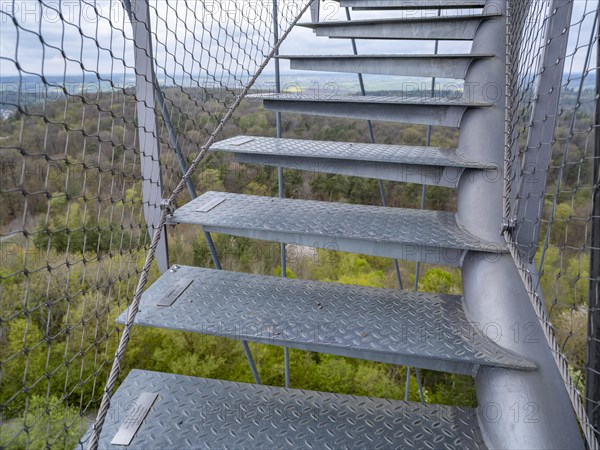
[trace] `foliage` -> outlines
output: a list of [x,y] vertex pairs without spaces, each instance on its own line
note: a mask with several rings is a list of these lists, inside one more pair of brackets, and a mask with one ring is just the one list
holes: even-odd
[[125,232],[120,224],[112,223],[105,218],[99,216],[92,203],[88,204],[82,200],[68,201],[66,195],[59,193],[49,201],[49,207],[52,212],[46,225],[46,217],[40,220],[39,229],[43,230],[34,236],[33,241],[36,247],[42,250],[51,248],[61,253],[92,252],[101,255],[112,250],[118,251],[126,243],[131,241],[131,237]]
[[[69,405],[56,396],[52,395],[47,399],[41,395],[32,395],[28,400],[27,411],[22,420],[14,419],[3,424],[4,429],[0,435],[0,447],[8,449],[17,449],[28,448],[37,449],[57,447],[73,448],[77,443],[82,433],[91,423],[81,418],[79,405]],[[28,432],[15,435],[16,431],[26,424]],[[16,436],[14,440],[12,435]]]
[[[75,102],[47,102],[44,107],[31,105],[31,114],[0,118],[4,147],[1,157],[3,183],[18,188],[0,192],[0,235],[10,235],[15,223],[32,224],[27,234],[4,241],[0,277],[0,359],[2,363],[0,402],[6,406],[0,448],[42,448],[48,445],[71,447],[88,426],[84,414],[94,415],[120,333],[114,322],[133,295],[146,245],[140,182],[127,182],[127,178],[139,179],[139,167],[135,160],[135,128],[122,117],[133,117],[133,103],[117,92],[98,106]],[[549,229],[541,286],[560,342],[569,360],[581,368],[585,363],[589,257],[584,251],[588,237],[589,193],[576,187],[591,184],[591,164],[582,164],[586,157],[583,133],[575,133],[566,166],[561,163],[561,141],[568,136],[568,120],[561,117],[552,167],[565,167],[561,197],[544,205],[545,218],[555,208],[553,224],[542,222],[542,243]],[[134,328],[122,377],[132,368],[249,382],[254,381],[240,344],[234,340],[165,330]],[[292,385],[298,388],[404,399],[405,367],[295,350],[290,351]],[[325,249],[290,248],[286,276],[356,285],[397,288],[395,269],[392,260]],[[198,194],[210,190],[262,195],[278,195],[277,168],[238,163],[231,154],[209,153],[192,178]],[[285,197],[380,205],[379,184],[376,180],[285,168]],[[281,276],[279,244],[221,235],[212,235],[224,269]],[[367,142],[366,122],[286,114],[282,126],[287,138]],[[427,402],[476,406],[473,378],[422,370],[421,375]],[[215,267],[204,234],[191,226],[177,226],[177,232],[168,232],[172,263]],[[242,135],[269,135],[273,130],[274,116],[245,101],[220,138]],[[423,265],[418,290],[460,295],[462,280],[458,270]],[[282,348],[250,344],[264,383],[283,386]],[[377,142],[423,145],[426,128],[418,125],[402,125],[373,122]],[[388,206],[420,208],[421,185],[384,182]],[[456,210],[456,191],[428,186],[425,201],[426,209]],[[181,128],[190,161],[208,136],[182,119]],[[431,145],[456,147],[457,130],[433,127]],[[166,148],[161,158],[168,188],[179,180],[179,167],[172,168],[173,152]],[[414,263],[399,262],[405,287],[413,287]],[[102,174],[120,167],[133,167],[133,173],[103,178]],[[22,149],[47,149],[47,155],[25,158]],[[410,381],[410,400],[420,401],[414,373]],[[550,193],[558,181],[556,170],[550,173]],[[208,106],[216,111],[223,107],[216,101]],[[159,276],[154,266],[148,283]],[[199,115],[198,122],[216,119]],[[584,376],[574,372],[580,386]],[[29,432],[19,432],[26,422]],[[580,119],[591,121],[591,113]]]
[[448,294],[461,294],[462,288],[460,273],[454,273],[438,268],[434,268],[427,271],[425,275],[419,280],[419,290],[430,292],[434,292]]

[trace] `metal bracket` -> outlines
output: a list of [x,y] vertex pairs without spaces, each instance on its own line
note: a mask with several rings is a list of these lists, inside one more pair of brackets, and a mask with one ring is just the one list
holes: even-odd
[[194,281],[189,279],[180,280],[161,296],[160,300],[156,304],[156,306],[168,307],[172,305]]
[[157,393],[142,392],[133,405],[131,410],[127,416],[123,421],[117,433],[111,442],[111,445],[129,446],[138,430],[145,419],[148,413],[158,397]]
[[161,209],[165,210],[167,214],[167,215],[171,216],[175,213],[175,208],[173,202],[168,199],[163,199],[160,205]]
[[227,199],[224,197],[218,197],[211,199],[200,204],[198,206],[195,210],[197,212],[201,212],[203,213],[208,212],[225,201]]
[[241,146],[254,141],[257,139],[253,137],[247,137],[243,139],[240,139],[231,145],[240,146]]
[[504,235],[506,232],[510,232],[514,231],[515,228],[517,223],[515,219],[510,219],[508,220],[504,220],[502,223],[501,229],[500,231],[500,235]]

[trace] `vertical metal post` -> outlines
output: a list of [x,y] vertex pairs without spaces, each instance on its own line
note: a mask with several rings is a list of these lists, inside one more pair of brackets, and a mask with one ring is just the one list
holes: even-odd
[[[590,421],[596,432],[596,437],[600,439],[600,104],[597,100],[595,114],[595,143],[593,179],[592,231],[590,255],[590,276],[588,312],[588,336],[586,382],[586,408]],[[597,57],[596,61],[597,67],[600,61],[600,20],[598,26],[596,43],[597,47]],[[596,98],[600,97],[600,71],[596,69]]]
[[550,15],[547,26],[544,51],[541,63],[539,81],[524,158],[521,169],[524,174],[518,179],[519,185],[516,201],[516,217],[514,217],[515,228],[513,234],[523,258],[532,262],[538,244],[541,221],[541,214],[551,158],[554,133],[556,127],[568,38],[574,0],[553,0],[550,6]]
[[[274,42],[276,45],[279,40],[278,5],[278,0],[273,0],[273,14]],[[290,388],[290,374],[289,349],[284,347],[284,370],[285,386]],[[280,256],[282,275],[283,279],[287,277],[286,250],[286,243],[280,243]],[[277,56],[279,51],[276,51],[275,58],[275,87],[276,93],[281,93],[280,67],[280,62]],[[278,181],[278,194],[279,198],[284,198],[285,194],[284,189],[284,176],[283,167],[277,167]],[[282,136],[281,123],[281,113],[276,111],[276,136],[279,140]],[[317,22],[318,20],[318,1],[316,5],[317,11]]]
[[[551,217],[555,216],[558,200],[562,186],[562,180],[564,175],[564,171],[568,161],[570,142],[567,140],[563,154],[561,167],[558,174],[554,194],[554,198],[551,213]],[[580,82],[575,104],[579,105],[581,101],[581,97],[584,89],[585,76],[581,76]],[[592,46],[590,45],[587,52],[584,65],[584,73],[589,67],[593,52]],[[569,129],[569,135],[573,135],[577,118],[577,114],[573,114],[571,118]],[[550,237],[551,226],[547,227],[543,248],[548,248]],[[545,252],[542,252],[542,255],[539,260],[538,268],[538,272],[541,273],[545,260]],[[594,19],[594,25],[592,33],[596,35],[596,26],[598,18],[597,14]]]
[[[284,369],[285,387],[291,387],[290,378],[290,363],[289,348],[284,347]],[[281,242],[280,247],[280,251],[281,269],[282,271],[281,276],[286,279],[287,275],[286,252],[286,244]],[[283,171],[283,167],[278,167],[278,189],[280,198],[284,198]],[[278,129],[278,137],[280,137],[280,129]]]
[[319,22],[320,10],[320,0],[313,0],[313,1],[310,8],[311,14],[311,21],[315,23]]
[[[279,39],[278,8],[278,0],[273,0],[273,13],[274,41],[276,45]],[[275,64],[275,89],[276,93],[281,93],[280,65],[279,57],[277,57],[279,52],[277,51],[274,58]],[[278,194],[280,198],[284,198],[284,190],[283,167],[278,167]],[[286,248],[284,242],[281,245],[281,260],[282,276],[286,278]],[[282,136],[281,121],[281,113],[276,111],[276,136],[279,140]]]
[[[187,172],[188,168],[180,146],[174,126],[173,126],[170,114],[166,106],[164,98],[154,71],[153,61],[151,64],[152,70],[151,78],[146,77],[143,81],[148,83],[147,90],[150,84],[154,86],[155,99],[161,111],[164,123],[175,151],[183,175]],[[221,265],[210,233],[204,231],[205,238],[215,266],[219,270],[221,270]],[[162,263],[160,254],[161,243],[157,249],[157,259],[161,272],[165,272],[162,268],[165,263],[168,268],[168,255],[167,248],[166,233],[164,233],[164,252],[167,256],[161,258],[167,261]],[[140,20],[133,13],[131,0],[123,0],[124,6],[132,24],[136,24]],[[188,179],[186,185],[192,199],[196,198],[197,196],[192,180]],[[160,160],[158,155],[154,161],[158,164]],[[146,2],[146,7],[148,10],[146,14],[149,19],[149,9]],[[152,59],[152,53],[145,54]],[[137,33],[134,27],[134,40]],[[139,34],[143,37],[143,32],[139,30]],[[148,21],[148,34],[150,29],[150,25]],[[136,89],[138,85],[138,81],[136,77]],[[156,135],[157,142],[158,144],[158,135]],[[136,51],[138,47],[136,40]],[[137,4],[139,0],[134,0]],[[152,50],[150,41],[150,51]],[[146,203],[145,197],[143,202]],[[136,76],[138,72],[136,69]]]
[[[526,289],[510,254],[502,254],[492,258],[488,255],[472,252],[465,256],[462,269],[465,307],[469,312],[470,318],[483,334],[494,339],[497,344],[528,359],[537,365],[534,371],[521,371],[498,368],[480,368],[475,377],[478,402],[478,419],[489,448],[584,448],[576,418],[565,386]],[[499,91],[495,97],[486,99],[495,103],[490,108],[467,111],[463,117],[460,133],[459,144],[465,156],[498,167],[503,167],[505,148],[505,130],[506,14],[505,16],[489,20],[480,26],[473,42],[472,53],[491,53],[494,57],[472,63],[465,81],[481,89],[472,93],[474,100],[485,98],[486,87],[496,85]],[[468,231],[480,238],[506,245],[500,234],[504,211],[503,196],[504,192],[503,175],[499,170],[485,173],[466,171],[459,181],[457,221]],[[493,2],[495,6],[505,12],[506,2]],[[497,333],[491,332],[490,325]]]
[[285,387],[287,388],[291,387],[290,374],[290,361],[289,348],[285,347],[284,348],[284,356],[285,378]]
[[[134,53],[136,80],[136,111],[137,115],[142,184],[143,210],[149,235],[152,236],[159,222],[161,213],[160,208],[163,196],[163,187],[160,163],[160,149],[158,128],[155,104],[155,80],[154,61],[150,25],[150,12],[147,0],[125,0],[124,4],[131,20],[133,31]],[[169,268],[166,231],[163,227],[161,238],[157,248],[155,257],[160,271],[164,272]]]

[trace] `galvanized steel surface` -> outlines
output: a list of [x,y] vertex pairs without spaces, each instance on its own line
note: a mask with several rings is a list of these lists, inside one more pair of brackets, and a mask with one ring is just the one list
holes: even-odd
[[[534,369],[535,365],[523,358],[498,346],[493,340],[498,330],[491,324],[490,339],[477,331],[463,310],[461,297],[438,294],[354,286],[304,280],[281,278],[182,266],[161,276],[144,294],[135,323],[139,325],[180,330],[342,355],[371,360],[404,364],[410,358],[412,366],[451,372],[474,374],[480,365],[524,369]],[[181,280],[194,281],[169,307],[159,306],[165,294],[169,295],[174,284]],[[123,324],[128,317],[125,311],[116,321]]]
[[382,449],[393,448],[412,449],[416,448],[457,450],[486,448],[477,425],[476,414],[473,409],[415,403],[274,387],[133,370],[122,384],[113,399],[111,411],[102,433],[99,449],[123,449],[109,444],[131,407],[142,392],[153,392],[159,395],[132,442],[131,447],[138,449],[291,448],[328,449],[332,450],[356,448]]
[[[314,238],[322,242],[330,242],[332,251],[339,242],[352,241],[360,243],[382,243],[388,246],[401,244],[423,249],[473,251],[496,253],[507,253],[507,247],[478,239],[462,229],[456,222],[454,212],[430,211],[291,199],[283,199],[222,192],[208,192],[178,209],[168,220],[169,224],[183,223],[203,225],[209,231],[251,234],[256,233],[257,238],[301,244]],[[216,198],[225,200],[207,212],[198,212],[206,202],[212,201]]]
[[265,137],[243,136],[237,136],[213,144],[210,150],[237,153],[264,155],[292,156],[307,158],[319,158],[362,161],[385,162],[395,164],[405,164],[487,169],[494,168],[482,162],[471,160],[458,154],[454,149],[446,148],[419,146],[374,144],[354,143],[292,139],[281,139]]

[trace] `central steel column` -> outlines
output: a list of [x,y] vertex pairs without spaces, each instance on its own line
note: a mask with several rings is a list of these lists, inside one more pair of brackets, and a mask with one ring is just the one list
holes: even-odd
[[[531,372],[496,368],[480,368],[475,377],[478,401],[478,419],[487,444],[490,448],[505,449],[573,449],[584,448],[577,422],[563,382],[515,264],[510,254],[498,255],[468,253],[463,264],[463,281],[465,310],[479,331],[503,347],[511,350],[535,362],[537,370]],[[496,103],[493,107],[472,109],[466,113],[461,124],[459,147],[467,157],[495,165],[499,169],[485,172],[465,171],[459,184],[457,222],[474,235],[495,242],[504,247],[505,243],[501,235],[503,204],[503,181],[506,49],[506,2],[489,1],[487,7],[501,9],[505,16],[484,22],[476,33],[472,53],[494,53],[496,57],[475,62],[471,67],[466,80],[465,95],[475,100],[484,100]]]

